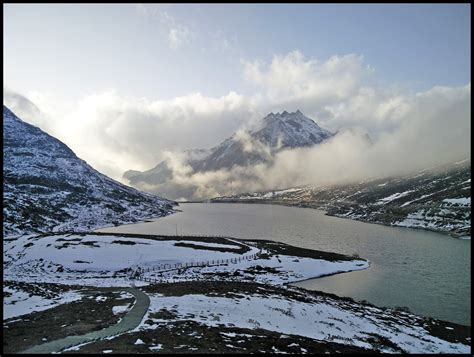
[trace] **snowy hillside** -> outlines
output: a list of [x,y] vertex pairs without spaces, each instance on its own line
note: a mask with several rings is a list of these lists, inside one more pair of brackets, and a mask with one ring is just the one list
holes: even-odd
[[[191,166],[194,172],[200,172],[213,171],[221,169],[230,169],[235,166],[247,166],[259,163],[267,163],[271,162],[275,153],[286,148],[305,147],[318,144],[335,135],[327,130],[320,127],[312,120],[298,110],[295,112],[289,113],[285,111],[281,113],[270,113],[262,120],[258,129],[241,133],[236,133],[218,145],[208,150],[189,150],[185,152],[187,164]],[[163,161],[152,169],[144,172],[130,170],[124,173],[124,178],[129,180],[130,184],[140,187],[140,183],[151,185],[162,184],[170,181],[173,177],[171,166],[167,161]],[[186,191],[182,189],[180,193],[186,197],[192,190]],[[174,186],[170,193],[175,194],[179,189]]]
[[390,225],[421,228],[450,233],[455,236],[466,238],[470,236],[471,224],[471,183],[470,160],[466,160],[425,170],[401,177],[387,178],[381,178],[359,183],[327,187],[320,187],[312,186],[275,191],[259,192],[239,195],[231,197],[223,197],[212,199],[216,202],[267,202],[272,203],[325,209],[330,215],[370,222]]
[[65,144],[36,127],[24,122],[4,106],[3,113],[4,164],[3,168],[4,184],[3,229],[6,236],[19,235],[24,233],[69,230],[79,231],[93,229],[98,227],[135,222],[147,218],[163,216],[172,213],[174,202],[152,195],[143,193],[119,183],[96,171],[84,161],[78,158]]

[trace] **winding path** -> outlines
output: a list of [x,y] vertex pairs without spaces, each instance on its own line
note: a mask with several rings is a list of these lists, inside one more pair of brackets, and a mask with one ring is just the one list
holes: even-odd
[[38,345],[21,352],[19,353],[50,353],[62,351],[63,349],[84,343],[119,334],[136,328],[140,323],[148,309],[150,304],[150,300],[148,296],[140,290],[133,287],[128,288],[105,288],[109,291],[125,291],[134,295],[136,299],[134,306],[122,319],[119,323],[101,330],[92,332],[78,336],[72,336]]

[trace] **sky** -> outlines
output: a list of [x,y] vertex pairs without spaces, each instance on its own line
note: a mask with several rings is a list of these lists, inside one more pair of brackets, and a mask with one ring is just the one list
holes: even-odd
[[[4,4],[4,102],[26,121],[38,126],[66,143],[80,156],[101,172],[119,180],[127,169],[145,170],[154,166],[167,155],[191,148],[209,148],[216,145],[240,128],[248,126],[271,111],[299,109],[327,129],[335,131],[348,127],[362,127],[375,139],[399,132],[403,122],[431,116],[428,106],[413,112],[426,96],[442,96],[440,100],[460,115],[459,121],[469,130],[470,102],[470,85],[471,41],[470,4],[200,4],[165,5],[161,4]],[[455,104],[452,94],[461,92]]]
[[168,99],[194,92],[210,96],[220,96],[231,91],[248,94],[240,75],[241,61],[260,59],[268,62],[274,54],[285,54],[295,50],[301,51],[306,57],[324,60],[330,56],[354,53],[363,55],[367,64],[376,69],[381,83],[397,83],[421,90],[437,85],[462,86],[470,76],[470,4],[375,5],[307,4],[213,5],[145,5],[125,4],[120,5],[54,4],[6,4],[4,8],[4,66],[5,82],[19,92],[38,91],[59,92],[69,99],[112,88],[126,96]]

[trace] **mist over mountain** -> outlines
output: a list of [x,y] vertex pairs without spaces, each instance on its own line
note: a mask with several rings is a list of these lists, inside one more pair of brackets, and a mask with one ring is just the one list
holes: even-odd
[[[292,112],[270,113],[262,119],[258,126],[252,130],[239,130],[220,144],[208,150],[202,149],[187,150],[181,154],[181,165],[187,165],[187,174],[214,172],[221,170],[244,170],[255,165],[271,165],[277,153],[287,149],[310,147],[321,143],[333,137],[334,133],[322,128],[311,119],[305,116],[301,111]],[[179,171],[173,157],[161,162],[153,168],[143,172],[131,170],[124,173],[124,177],[133,185],[147,189],[147,185],[161,185],[160,190],[164,190],[169,197],[195,198],[199,187],[182,185],[178,182],[170,182],[176,178],[175,171]]]
[[94,229],[103,226],[135,222],[147,218],[164,216],[172,213],[174,202],[150,194],[144,193],[115,181],[97,171],[82,160],[65,144],[34,126],[24,122],[4,105],[3,110],[3,138],[4,142],[3,171],[4,182],[3,231],[6,236],[27,233],[70,230],[77,231]]

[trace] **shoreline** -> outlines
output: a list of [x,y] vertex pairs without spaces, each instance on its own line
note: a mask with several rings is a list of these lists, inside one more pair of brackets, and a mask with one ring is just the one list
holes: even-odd
[[365,259],[368,263],[368,267],[363,269],[352,270],[348,271],[343,271],[332,273],[330,273],[310,278],[295,281],[283,284],[285,285],[292,286],[304,289],[310,291],[317,291],[303,288],[291,284],[295,284],[304,282],[316,279],[332,276],[341,274],[350,273],[356,271],[366,270],[370,268],[371,268],[371,263],[369,260]]
[[[294,246],[280,242],[266,239],[239,238],[213,235],[206,236],[202,235],[174,235],[134,233],[120,233],[98,232],[94,231],[92,232],[59,232],[45,233],[28,237],[28,242],[36,238],[52,236],[77,236],[84,237],[91,236],[100,237],[109,236],[113,237],[147,239],[161,241],[191,241],[208,243],[231,243],[228,241],[256,244],[260,248],[271,249],[271,256],[285,255],[297,258],[306,257],[310,257],[314,259],[321,259],[326,262],[337,261],[363,261],[368,266],[362,267],[353,267],[348,270],[349,266],[346,265],[346,270],[338,270],[327,273],[323,271],[315,275],[311,275],[311,269],[306,268],[303,278],[290,281],[281,280],[278,273],[273,274],[280,284],[286,286],[302,288],[308,291],[319,291],[297,286],[296,284],[312,280],[360,270],[366,270],[374,266],[368,259],[337,253],[320,251],[304,248]],[[85,278],[84,283],[91,286],[96,286],[94,279]],[[122,286],[118,280],[110,286]],[[271,269],[266,272],[268,276],[272,276]],[[102,282],[107,284],[106,277]],[[9,276],[7,280],[13,280]],[[430,315],[423,315],[429,318]],[[149,265],[144,264],[145,268]],[[29,281],[21,279],[20,281]],[[380,306],[386,306],[381,303]],[[430,317],[436,318],[434,315]],[[48,284],[48,281],[43,282]],[[365,297],[363,300],[367,301]]]
[[[415,229],[437,233],[449,236],[449,237],[462,240],[471,240],[471,236],[463,235],[456,233],[451,233],[447,231],[441,230],[437,230],[430,228],[426,227],[412,226],[405,226],[373,221],[366,220],[359,218],[355,218],[344,216],[337,215],[333,214],[329,214],[327,210],[322,207],[317,207],[294,204],[279,202],[273,202],[264,200],[260,201],[250,200],[231,200],[227,201],[211,201],[212,204],[217,203],[246,204],[262,204],[298,208],[304,208],[318,210],[323,212],[326,216],[357,221],[369,224],[375,224],[390,227],[400,228]],[[206,203],[204,202],[180,202],[183,203]]]
[[[67,253],[69,244],[86,252],[96,247],[99,252],[122,246],[130,257],[141,252],[132,248],[147,243],[149,253],[160,247],[179,247],[172,255],[191,248],[189,255],[176,255],[184,262],[202,253],[204,259],[222,259],[224,254],[237,251],[231,245],[247,246],[235,256],[233,264],[209,265],[186,266],[180,271],[156,271],[150,264],[167,261],[164,255],[157,262],[146,256],[137,261],[141,275],[154,283],[137,284],[137,288],[149,296],[151,303],[140,324],[133,330],[73,348],[67,351],[95,353],[108,349],[118,352],[146,352],[134,342],[140,340],[148,346],[159,343],[168,352],[174,352],[177,345],[185,345],[201,352],[210,352],[209,347],[217,341],[217,351],[232,352],[228,347],[239,348],[244,334],[247,348],[252,352],[272,347],[275,343],[259,339],[264,335],[289,336],[282,343],[282,351],[299,352],[288,348],[298,342],[311,352],[325,351],[336,352],[344,349],[348,352],[446,352],[466,349],[470,344],[470,326],[415,314],[408,310],[377,306],[368,301],[357,301],[352,298],[322,291],[308,289],[293,285],[300,282],[370,268],[371,262],[359,257],[296,247],[276,241],[212,236],[204,237],[95,232],[57,232],[28,239],[34,252],[53,242]],[[77,322],[87,319],[96,327],[94,315],[83,316],[66,314],[59,324],[55,321],[56,311],[68,311],[71,305],[79,312],[86,302],[93,309],[101,303],[104,289],[120,290],[129,287],[121,285],[135,281],[127,279],[127,269],[116,277],[104,278],[103,285],[89,281],[73,285],[76,275],[87,279],[83,274],[65,265],[61,278],[57,281],[46,272],[42,274],[45,281],[28,281],[27,272],[13,270],[5,275],[13,295],[18,295],[14,291],[29,291],[35,295],[56,291],[59,295],[79,289],[84,292],[82,299],[70,305],[66,302],[41,312],[33,310],[19,318],[14,316],[4,321],[11,345],[29,329],[35,334],[37,348],[26,343],[22,347],[40,349],[47,347],[41,340],[45,325],[51,324],[58,331],[47,337],[48,341],[60,340],[60,323],[69,322],[72,329],[81,326]],[[248,253],[255,254],[254,260],[235,259]],[[192,246],[174,245],[179,240],[193,241]],[[107,288],[115,278],[122,279],[122,284]],[[230,336],[228,340],[213,337],[222,334]],[[349,338],[332,338],[341,332]],[[190,323],[192,328],[182,335],[183,329]],[[400,329],[411,329],[399,338]],[[109,310],[107,322],[115,319]],[[179,344],[175,339],[176,334],[182,336]],[[311,276],[311,272],[318,270],[319,276]],[[320,331],[317,327],[321,324],[328,325]],[[195,333],[200,334],[199,340],[194,342]],[[377,335],[372,335],[374,328],[381,332]],[[162,336],[172,331],[169,339]],[[219,245],[220,252],[211,253]],[[99,256],[94,262],[104,262]],[[45,259],[55,260],[52,254]],[[111,268],[118,273],[119,266]],[[307,276],[298,281],[298,276]],[[127,254],[121,260],[126,261]]]

